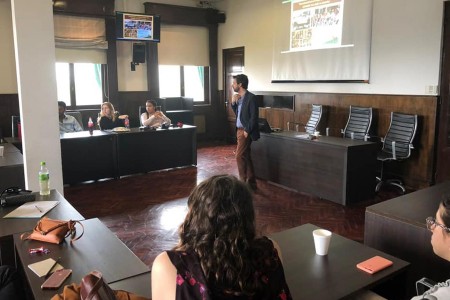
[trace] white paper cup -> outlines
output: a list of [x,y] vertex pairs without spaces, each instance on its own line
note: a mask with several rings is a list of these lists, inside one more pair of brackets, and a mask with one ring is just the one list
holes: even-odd
[[317,229],[313,231],[313,235],[316,253],[318,255],[327,255],[330,242],[332,234],[333,233],[329,231],[324,229]]
[[4,155],[4,146],[0,146],[0,157],[3,157]]
[[354,132],[351,132],[351,139],[354,139],[355,135],[354,136]]
[[320,132],[318,131],[314,131],[314,135],[317,137],[320,136]]

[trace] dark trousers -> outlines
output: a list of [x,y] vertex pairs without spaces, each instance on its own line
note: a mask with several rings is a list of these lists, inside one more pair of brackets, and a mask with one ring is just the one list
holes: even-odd
[[23,287],[19,276],[13,267],[6,266],[0,266],[0,300],[6,299],[24,299],[23,291]]
[[244,129],[237,129],[237,139],[236,160],[240,179],[245,182],[247,182],[251,184],[255,184],[256,182],[253,165],[251,157],[251,145],[252,141],[250,136],[244,137]]

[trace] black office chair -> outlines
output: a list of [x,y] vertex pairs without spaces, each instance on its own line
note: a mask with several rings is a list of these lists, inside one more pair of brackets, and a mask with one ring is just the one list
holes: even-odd
[[362,107],[350,106],[350,111],[348,120],[346,126],[342,132],[344,138],[351,138],[353,133],[353,139],[366,140],[368,137],[372,121],[372,107]]
[[288,121],[287,124],[287,128],[289,132],[289,129],[290,131],[291,125],[295,125],[295,131],[299,132],[300,126],[304,126],[305,132],[310,134],[314,134],[314,132],[318,130],[318,127],[322,117],[323,113],[323,107],[322,105],[312,104],[312,109],[310,117],[307,123],[305,124],[297,123]]
[[413,145],[412,143],[417,129],[418,117],[417,115],[413,115],[391,112],[391,121],[390,126],[384,139],[382,140],[383,146],[381,150],[377,155],[377,160],[381,161],[381,168],[380,177],[377,177],[378,183],[375,189],[377,193],[383,184],[390,184],[398,187],[405,193],[405,187],[400,179],[393,179],[385,180],[384,175],[384,163],[390,161],[399,161],[407,159],[411,154],[411,149],[413,149]]
[[84,125],[82,119],[82,115],[80,111],[65,111],[65,114],[68,115],[73,116],[77,121],[83,130],[84,130]]
[[318,126],[322,117],[322,111],[323,113],[322,105],[312,104],[312,111],[309,119],[306,125],[305,126],[305,132],[309,133],[310,134],[314,134],[315,131],[317,131]]

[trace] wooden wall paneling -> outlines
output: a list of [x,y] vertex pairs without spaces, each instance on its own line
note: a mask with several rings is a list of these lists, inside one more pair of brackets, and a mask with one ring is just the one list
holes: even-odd
[[[294,121],[302,123],[309,118],[311,104],[317,104],[326,105],[328,110],[326,127],[330,127],[330,135],[341,136],[340,132],[345,126],[348,118],[350,105],[372,107],[374,111],[373,132],[375,136],[384,137],[390,125],[390,112],[398,112],[419,115],[419,125],[414,144],[415,148],[408,160],[389,166],[389,170],[392,174],[403,178],[407,186],[415,188],[420,188],[428,186],[434,182],[433,173],[434,149],[436,128],[437,96],[389,95],[347,94],[317,93],[297,93],[295,97],[295,111],[291,113]],[[260,110],[260,114],[266,115],[270,125],[283,128],[281,124],[287,125],[285,121],[290,117],[285,111],[274,109],[265,108]],[[279,94],[273,91],[273,95]]]
[[90,15],[97,16],[114,15],[115,0],[95,0],[97,1],[89,0],[53,0],[53,11],[60,13],[78,15]]

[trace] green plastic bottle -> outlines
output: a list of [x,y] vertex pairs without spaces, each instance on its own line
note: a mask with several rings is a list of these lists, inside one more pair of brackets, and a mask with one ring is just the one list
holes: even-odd
[[50,193],[50,185],[49,172],[46,166],[46,164],[44,161],[40,163],[39,178],[40,195],[49,195]]

